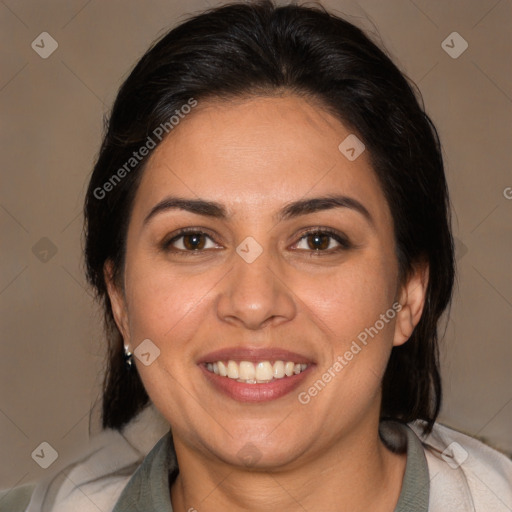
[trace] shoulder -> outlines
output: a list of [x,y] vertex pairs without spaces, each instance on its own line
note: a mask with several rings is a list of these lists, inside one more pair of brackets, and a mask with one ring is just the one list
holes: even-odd
[[35,484],[27,484],[27,485],[16,487],[12,489],[0,491],[0,512],[24,512],[29,503],[35,487]]
[[141,456],[123,437],[119,432],[109,430],[103,432],[91,440],[87,448],[58,473],[54,473],[42,480],[35,488],[25,512],[61,512],[73,510],[79,510],[85,512],[101,510],[111,510],[113,504],[132,473],[136,468]]
[[[68,512],[73,509],[82,512],[95,512],[112,510],[124,488],[147,454],[162,436],[170,428],[154,407],[150,406],[143,411],[121,432],[114,430],[106,430],[92,438],[86,449],[63,469],[35,485],[26,508],[14,508],[12,512]],[[0,500],[0,512],[5,510]]]
[[423,436],[420,422],[409,424],[422,442],[429,470],[430,486],[430,511],[435,512],[447,510],[471,511],[476,510],[493,510],[493,512],[509,512],[512,508],[512,460],[500,452],[472,437],[437,423],[429,435]]

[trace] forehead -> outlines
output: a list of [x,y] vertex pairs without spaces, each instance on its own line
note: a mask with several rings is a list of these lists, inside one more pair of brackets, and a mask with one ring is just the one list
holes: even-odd
[[389,214],[379,183],[370,163],[369,156],[365,150],[354,160],[349,160],[338,147],[344,140],[355,135],[340,121],[313,102],[297,96],[254,97],[241,100],[200,102],[193,112],[183,119],[154,151],[146,166],[136,199],[137,206],[146,210],[170,194],[193,198],[204,198],[226,204],[228,210],[235,214],[238,208],[276,210],[284,203],[302,198],[338,193],[364,200],[377,218]]

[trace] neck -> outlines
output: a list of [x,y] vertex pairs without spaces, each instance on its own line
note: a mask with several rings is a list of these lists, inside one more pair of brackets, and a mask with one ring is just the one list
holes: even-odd
[[187,511],[196,509],[205,512],[223,510],[258,511],[264,512],[278,510],[285,512],[301,510],[317,510],[343,512],[368,509],[374,512],[392,512],[398,500],[405,469],[406,455],[395,455],[387,449],[378,437],[378,418],[363,425],[359,425],[320,453],[316,451],[304,454],[291,465],[264,470],[242,468],[206,458],[200,453],[175,440],[175,446],[181,472],[171,489],[171,500],[175,511]]

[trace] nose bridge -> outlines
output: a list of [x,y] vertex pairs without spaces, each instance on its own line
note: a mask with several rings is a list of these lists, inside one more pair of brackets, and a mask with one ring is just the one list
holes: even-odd
[[295,313],[295,304],[291,293],[279,277],[280,266],[269,250],[262,247],[254,240],[249,237],[237,247],[237,252],[233,256],[233,269],[230,273],[218,301],[218,315],[222,320],[242,323],[246,328],[257,329],[270,321],[279,322],[291,319]]

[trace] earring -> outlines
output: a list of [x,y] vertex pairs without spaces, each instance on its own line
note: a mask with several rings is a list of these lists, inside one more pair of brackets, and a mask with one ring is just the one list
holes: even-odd
[[133,355],[130,351],[128,345],[124,345],[124,360],[127,371],[128,369],[129,371],[132,367],[133,361]]

